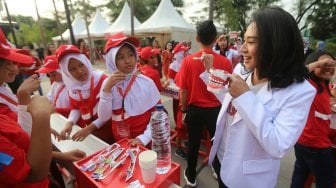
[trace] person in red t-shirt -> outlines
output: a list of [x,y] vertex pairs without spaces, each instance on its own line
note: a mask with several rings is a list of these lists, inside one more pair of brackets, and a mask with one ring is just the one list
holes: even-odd
[[183,61],[180,70],[178,74],[179,78],[177,85],[180,86],[180,93],[181,111],[186,114],[184,121],[187,125],[188,135],[188,154],[187,158],[188,164],[184,172],[184,176],[188,186],[193,187],[197,186],[196,177],[196,168],[202,132],[204,128],[208,129],[211,139],[214,135],[216,127],[216,122],[221,106],[221,101],[219,101],[215,95],[207,90],[207,86],[200,77],[203,73],[207,72],[202,59],[205,54],[211,54],[213,57],[213,67],[216,69],[220,69],[232,73],[232,67],[230,61],[221,55],[215,53],[212,49],[216,41],[217,31],[215,26],[212,21],[204,21],[199,24],[197,28],[197,35],[196,39],[200,43],[201,49],[197,52],[186,57]]
[[306,58],[306,65],[310,72],[310,77],[309,82],[316,88],[317,93],[311,106],[307,122],[305,127],[295,147],[295,153],[296,159],[292,179],[291,188],[304,187],[305,183],[309,174],[312,173],[315,177],[317,187],[331,188],[334,187],[335,181],[335,167],[332,148],[332,143],[329,138],[330,128],[330,117],[331,115],[330,100],[329,81],[332,77],[334,75],[336,63],[335,59],[332,54],[320,51],[315,51]]
[[158,67],[158,56],[157,56],[160,52],[160,50],[158,49],[154,49],[149,46],[148,46],[144,48],[143,47],[140,53],[140,57],[143,61],[145,65],[144,65],[139,68],[142,73],[146,76],[152,79],[154,82],[159,91],[162,91],[169,83],[170,82],[162,83],[161,81],[159,72],[155,68],[157,65]]
[[[30,96],[30,91],[20,87],[17,92],[18,96],[23,96],[16,100],[16,97],[1,95],[2,98],[11,102],[13,108],[17,105],[22,105],[23,108],[30,113],[32,122],[31,137],[26,133],[12,116],[5,115],[1,112],[0,119],[0,187],[19,188],[31,187],[42,188],[48,187],[48,175],[51,158],[50,123],[50,115],[53,110],[51,103],[44,97],[36,96],[32,98]],[[1,87],[4,87],[6,81],[14,81],[15,75],[19,72],[16,63],[26,64],[28,65],[33,63],[33,59],[31,57],[18,53],[13,49],[11,47],[0,28],[0,82]],[[36,90],[40,82],[39,81],[36,76],[31,76],[26,82],[31,83],[27,85],[33,86]],[[2,103],[1,108],[8,105]]]

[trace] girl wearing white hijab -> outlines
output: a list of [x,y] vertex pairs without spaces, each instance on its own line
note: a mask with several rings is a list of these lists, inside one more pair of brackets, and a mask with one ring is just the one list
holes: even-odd
[[72,136],[72,140],[77,141],[82,141],[91,133],[103,140],[109,143],[113,143],[113,138],[109,127],[105,121],[98,117],[97,113],[97,109],[99,98],[99,92],[103,82],[108,77],[101,71],[93,70],[91,63],[87,57],[79,51],[77,47],[73,45],[62,45],[57,49],[56,54],[62,74],[63,81],[69,92],[71,110],[65,127],[60,134],[64,139],[71,133],[73,124],[77,124],[83,128]]
[[103,89],[100,94],[100,99],[98,107],[98,114],[101,119],[105,121],[112,118],[112,129],[114,137],[117,140],[127,137],[136,139],[131,140],[131,144],[138,144],[147,145],[151,139],[151,133],[148,125],[152,111],[153,111],[156,104],[160,103],[160,94],[153,81],[149,78],[138,73],[136,68],[136,64],[138,56],[135,47],[139,45],[138,39],[131,37],[127,37],[122,33],[116,33],[109,38],[105,46],[106,56],[106,62],[107,68],[111,76],[103,82]]

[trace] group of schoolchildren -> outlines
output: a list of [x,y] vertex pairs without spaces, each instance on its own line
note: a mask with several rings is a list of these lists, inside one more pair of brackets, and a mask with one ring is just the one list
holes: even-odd
[[[1,70],[0,107],[2,123],[7,126],[1,126],[0,175],[0,185],[12,187],[23,187],[27,186],[44,187],[48,185],[48,171],[45,166],[49,166],[54,159],[74,161],[85,157],[85,153],[78,150],[64,153],[58,152],[51,152],[50,132],[59,139],[69,139],[72,128],[75,124],[83,128],[70,136],[73,141],[83,141],[89,134],[93,134],[110,144],[126,137],[130,138],[130,145],[138,144],[147,145],[151,140],[151,133],[149,125],[151,114],[157,104],[161,102],[159,90],[167,86],[167,82],[162,85],[157,71],[153,68],[157,63],[157,56],[160,52],[150,47],[143,48],[140,55],[145,64],[139,66],[137,49],[140,40],[132,37],[127,37],[122,33],[116,33],[108,39],[105,46],[106,58],[106,65],[109,76],[100,71],[94,70],[89,59],[74,45],[60,45],[54,55],[45,56],[44,65],[25,81],[19,87],[16,95],[12,93],[7,83],[13,82],[21,66],[29,66],[35,62],[34,56],[29,56],[10,46],[2,31],[0,37],[2,49],[0,53],[1,63]],[[31,96],[41,84],[38,74],[48,74],[52,84],[47,96],[48,101],[43,97]],[[50,130],[50,122],[46,121],[54,111],[68,118],[63,130],[59,133],[54,130]],[[39,167],[33,166],[36,161],[46,164]]]
[[[75,161],[85,157],[85,153],[78,150],[63,153],[52,151],[50,134],[54,134],[59,139],[71,139],[75,141],[83,141],[88,135],[93,134],[110,144],[126,137],[131,145],[148,145],[151,140],[151,132],[149,122],[156,105],[161,103],[160,91],[173,82],[181,88],[180,99],[174,101],[174,113],[178,135],[177,150],[180,156],[184,156],[180,140],[185,138],[184,121],[188,124],[189,147],[188,152],[188,168],[183,172],[188,186],[196,187],[196,166],[201,132],[204,127],[199,123],[215,125],[207,128],[215,139],[210,158],[218,176],[219,187],[237,187],[244,185],[274,185],[279,165],[278,160],[292,143],[282,139],[281,135],[289,139],[289,135],[299,136],[299,129],[294,127],[286,127],[289,123],[282,122],[281,116],[292,116],[293,120],[308,120],[295,147],[296,159],[293,176],[292,187],[300,187],[311,171],[315,175],[317,183],[323,187],[330,187],[334,180],[334,170],[329,130],[331,109],[329,103],[331,90],[328,83],[334,73],[335,58],[331,54],[319,51],[308,57],[306,66],[310,73],[309,81],[312,87],[305,84],[288,83],[279,90],[274,90],[274,99],[269,98],[270,101],[276,100],[280,103],[272,103],[265,108],[263,103],[246,104],[265,99],[258,99],[259,92],[268,97],[270,88],[265,89],[269,80],[276,84],[276,79],[271,75],[255,76],[264,73],[251,70],[264,70],[265,68],[250,64],[251,58],[248,50],[253,51],[256,30],[252,23],[248,28],[242,49],[245,65],[238,68],[251,68],[245,80],[236,75],[230,78],[229,94],[222,100],[214,94],[206,91],[206,79],[202,79],[202,74],[208,75],[211,68],[221,69],[233,73],[232,58],[240,56],[240,45],[237,51],[225,50],[227,58],[221,57],[224,35],[218,38],[218,55],[212,48],[215,42],[216,30],[212,22],[207,22],[198,30],[197,39],[201,46],[201,51],[187,57],[190,47],[181,42],[172,48],[171,44],[167,44],[167,50],[162,52],[163,74],[168,81],[162,81],[160,74],[155,68],[158,63],[157,57],[161,50],[146,46],[139,51],[139,39],[132,37],[128,37],[121,33],[112,34],[106,41],[105,52],[106,65],[109,75],[93,69],[90,59],[74,45],[60,45],[54,54],[45,57],[43,66],[35,72],[49,74],[52,85],[47,97],[31,96],[39,87],[40,81],[36,73],[29,77],[18,88],[15,96],[6,84],[14,81],[20,66],[29,66],[34,62],[34,58],[23,54],[10,46],[3,33],[0,31],[0,122],[0,187],[48,187],[49,183],[48,177],[50,165],[56,160]],[[286,109],[296,112],[290,105],[298,102],[290,99],[298,97],[296,87],[305,88],[306,93],[302,93],[312,105],[309,112],[302,112],[300,117],[289,114],[282,109],[275,109],[286,99]],[[68,118],[64,128],[60,133],[50,129],[50,115],[56,112]],[[259,107],[258,114],[265,114],[253,120],[250,106]],[[263,182],[253,171],[261,170],[260,177],[265,177],[270,173],[274,174]],[[278,99],[278,94],[286,90],[288,97]],[[230,147],[237,144],[245,148],[244,152]],[[71,135],[74,124],[83,128]],[[209,30],[213,25],[213,38],[209,37]],[[241,165],[243,172],[235,168]],[[282,13],[280,9],[269,10]],[[313,100],[314,88],[317,94]],[[220,126],[229,123],[233,126]],[[229,158],[232,153],[236,158]],[[234,136],[239,133],[241,137]],[[312,152],[317,154],[312,157]],[[258,19],[254,23],[259,24]]]

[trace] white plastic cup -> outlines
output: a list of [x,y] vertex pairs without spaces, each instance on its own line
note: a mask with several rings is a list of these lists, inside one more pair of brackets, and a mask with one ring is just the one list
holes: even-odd
[[157,158],[157,154],[155,151],[149,150],[148,150],[141,152],[139,155],[139,165],[141,169],[141,173],[143,178],[144,183],[149,184],[153,183],[155,180],[156,176]]

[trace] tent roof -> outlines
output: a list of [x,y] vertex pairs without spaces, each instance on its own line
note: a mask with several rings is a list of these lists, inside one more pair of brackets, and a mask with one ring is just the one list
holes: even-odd
[[[105,32],[106,33],[113,33],[120,32],[129,33],[131,29],[131,11],[127,1],[126,1],[119,16],[118,17],[114,22]],[[141,24],[138,19],[134,16],[134,28],[137,28]]]
[[142,25],[137,28],[136,32],[144,33],[149,32],[169,32],[175,29],[189,31],[195,31],[195,28],[184,20],[181,15],[177,12],[171,1],[172,0],[161,0],[161,2],[158,7],[157,9],[149,19],[145,21]]
[[[105,18],[102,15],[100,10],[98,8],[95,14],[95,16],[93,20],[89,26],[89,30],[90,34],[92,37],[104,35],[104,31],[109,27],[109,25]],[[78,37],[85,37],[87,36],[87,32],[85,28],[83,31]]]
[[[86,32],[86,27],[85,22],[81,17],[79,13],[76,13],[75,19],[73,21],[71,25],[72,25],[73,32],[75,37],[82,33],[82,32]],[[63,38],[66,40],[68,40],[70,37],[70,33],[69,29],[66,29],[62,34]],[[62,38],[59,36],[51,38],[54,40],[59,40]]]

